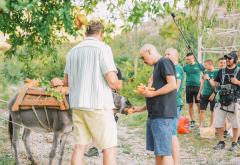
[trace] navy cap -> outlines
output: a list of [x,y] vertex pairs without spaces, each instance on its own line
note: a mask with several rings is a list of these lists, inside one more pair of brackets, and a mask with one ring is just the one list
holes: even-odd
[[224,54],[224,58],[230,58],[238,60],[236,59],[238,59],[237,55],[237,51],[233,51],[229,53],[225,55]]

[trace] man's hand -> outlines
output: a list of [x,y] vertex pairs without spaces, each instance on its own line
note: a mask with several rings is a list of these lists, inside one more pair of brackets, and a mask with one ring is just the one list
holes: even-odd
[[210,101],[213,101],[215,97],[215,93],[213,92],[209,98]]
[[204,81],[205,80],[211,79],[210,78],[208,74],[204,74],[203,77]]
[[197,100],[201,100],[200,99],[201,94],[199,92],[197,95]]
[[240,81],[236,78],[235,77],[231,78],[231,83],[235,84],[236,85],[240,85]]
[[114,71],[109,71],[111,72],[106,73],[105,78],[107,80],[109,87],[113,89],[114,90],[120,90],[122,87],[122,80],[118,80],[117,75]]
[[144,96],[145,97],[146,97],[150,98],[155,96],[155,91],[150,90],[152,91],[150,91],[147,87],[146,89],[140,92],[140,94]]
[[116,87],[117,89],[115,90],[119,90],[122,89],[123,83],[123,81],[122,80],[118,80],[117,83]]
[[68,86],[68,74],[64,74],[64,77],[63,82],[64,86]]
[[135,113],[144,112],[146,109],[146,105],[138,107],[134,107],[133,109],[133,113]]

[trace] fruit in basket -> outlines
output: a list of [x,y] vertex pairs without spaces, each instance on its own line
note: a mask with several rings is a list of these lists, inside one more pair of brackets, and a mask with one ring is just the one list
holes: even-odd
[[127,115],[132,114],[134,113],[134,108],[132,107],[133,108],[129,108],[127,112],[129,114]]

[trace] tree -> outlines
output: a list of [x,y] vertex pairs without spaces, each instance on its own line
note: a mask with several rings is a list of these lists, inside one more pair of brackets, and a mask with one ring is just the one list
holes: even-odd
[[[156,19],[160,17],[158,16],[164,17],[177,10],[177,3],[181,0],[174,0],[172,4],[166,2],[162,4],[160,0],[115,0],[117,1],[109,0],[84,0],[79,3],[77,8],[75,1],[67,0],[61,1],[51,0],[47,1],[41,0],[23,0],[13,1],[7,0],[9,1],[1,1],[0,6],[0,31],[10,36],[9,37],[8,43],[11,44],[11,48],[7,53],[7,57],[16,56],[21,59],[32,58],[36,56],[46,55],[56,57],[55,49],[57,45],[67,40],[67,35],[76,35],[77,31],[74,24],[74,16],[81,11],[87,14],[91,14],[100,3],[107,6],[107,9],[111,15],[110,19],[122,19],[124,23],[122,27],[123,31],[130,30],[136,25],[140,25],[145,17]],[[199,11],[199,8],[204,1],[196,0],[185,0],[185,7],[190,9],[193,11]],[[218,0],[219,4],[224,5],[230,10],[240,6],[239,1],[235,0],[226,1],[222,0]],[[192,23],[196,23],[197,20],[195,16],[190,15]],[[113,31],[113,26],[111,26],[110,31]],[[202,20],[206,18],[203,14]]]
[[[73,17],[75,9],[70,0],[61,1],[49,0],[51,1],[25,0],[20,0],[16,1],[7,1],[6,6],[8,10],[1,13],[0,18],[0,31],[1,31],[9,36],[8,42],[11,44],[11,49],[7,53],[8,56],[18,55],[20,59],[29,57],[32,58],[36,55],[41,55],[45,52],[52,55],[52,52],[54,52],[56,44],[58,44],[66,40],[66,36],[64,33],[72,35],[76,33],[75,27],[73,25]],[[19,46],[24,46],[25,51],[21,50]],[[62,34],[60,37],[60,31]]]

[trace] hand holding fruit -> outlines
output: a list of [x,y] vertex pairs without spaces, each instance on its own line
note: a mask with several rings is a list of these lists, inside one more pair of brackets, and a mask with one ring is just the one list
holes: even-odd
[[135,109],[136,108],[132,107],[128,109],[127,112],[128,115],[135,113]]
[[149,87],[147,87],[141,83],[138,87],[137,85],[137,90],[139,94],[143,95],[145,97],[154,97],[155,95],[155,88]]

